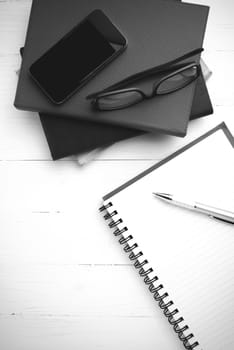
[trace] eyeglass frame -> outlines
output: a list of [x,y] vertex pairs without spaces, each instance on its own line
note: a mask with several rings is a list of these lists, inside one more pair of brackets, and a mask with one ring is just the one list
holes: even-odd
[[[157,82],[157,81],[153,84],[152,91],[150,95],[145,94],[141,89],[137,88],[129,88],[100,93],[92,102],[92,104],[100,110],[105,110],[99,107],[99,99],[103,98],[103,97],[127,93],[130,92],[135,92],[139,93],[142,97],[141,101],[137,101],[132,103],[127,106],[119,107],[109,107],[107,110],[111,111],[112,110],[125,108],[129,107],[144,100],[149,99],[155,96],[161,96],[169,94],[177,91],[185,87],[190,84],[198,78],[200,74],[201,70],[200,65],[199,65],[195,63],[191,63],[181,68],[176,70],[172,73],[167,75],[161,79]],[[157,93],[157,91],[159,87],[163,82],[172,77],[188,69],[192,68],[196,66],[197,73],[195,77],[191,80],[184,83],[183,85],[176,88],[171,91],[169,91],[162,93]]]
[[[200,53],[205,49],[201,48],[198,48],[183,55],[173,60],[152,68],[143,71],[135,74],[124,79],[119,82],[114,84],[107,88],[95,93],[93,93],[87,96],[86,99],[93,99],[92,104],[96,107],[98,107],[98,99],[102,98],[102,97],[114,95],[122,93],[130,92],[134,91],[140,93],[143,99],[148,99],[158,95],[165,95],[180,90],[194,81],[198,78],[201,72],[201,68],[200,65],[195,63],[195,62],[176,65],[175,64],[195,55]],[[164,81],[173,76],[187,69],[192,67],[196,67],[197,71],[197,76],[186,84],[172,91],[165,93],[157,94],[153,93],[158,90],[157,89]],[[119,87],[127,85],[148,77],[158,73],[162,73],[169,70],[173,70],[173,72],[163,77],[160,81],[153,84],[152,93],[149,97],[141,90],[137,88],[118,89]],[[114,108],[108,108],[108,110],[120,109],[125,107],[120,107]],[[136,102],[130,105],[138,103]]]

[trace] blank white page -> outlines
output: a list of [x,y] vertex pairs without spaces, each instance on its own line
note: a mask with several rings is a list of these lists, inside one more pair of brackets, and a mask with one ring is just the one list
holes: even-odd
[[[150,263],[146,266],[154,268],[153,275],[157,275],[169,294],[169,299],[173,301],[188,325],[195,338],[201,344],[195,349],[213,350],[234,349],[234,225],[215,220],[205,215],[171,205],[153,196],[151,192],[161,192],[185,195],[193,200],[234,211],[234,149],[221,128],[211,135],[115,195],[109,198],[121,218],[128,229],[124,236],[131,234],[146,258]],[[112,206],[109,211],[114,211]]]

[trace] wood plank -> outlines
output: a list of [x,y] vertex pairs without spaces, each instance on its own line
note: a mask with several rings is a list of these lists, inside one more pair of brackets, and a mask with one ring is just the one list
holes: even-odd
[[1,199],[0,204],[0,225],[1,229],[0,242],[0,262],[5,263],[13,261],[17,262],[72,263],[114,263],[127,262],[120,252],[120,248],[98,211],[102,196],[148,167],[152,165],[152,161],[119,162],[115,161],[101,162],[94,162],[79,170],[74,162],[62,161],[57,163],[41,161],[1,161],[0,166],[1,181],[0,186]]
[[214,73],[207,84],[216,110],[213,116],[190,123],[188,136],[183,139],[157,135],[145,136],[120,143],[113,146],[96,156],[96,160],[85,167],[79,167],[72,158],[56,162],[52,162],[39,119],[36,113],[18,111],[13,107],[13,103],[17,81],[16,71],[21,61],[18,50],[24,44],[31,4],[31,0],[0,0],[0,30],[1,36],[0,59],[0,199],[0,330],[0,348],[4,350],[43,350],[112,349],[165,349],[183,350],[161,312],[154,304],[152,297],[136,272],[97,210],[102,196],[120,184],[221,121],[225,120],[234,134],[233,70],[234,48],[234,4],[229,0],[220,1],[194,0],[190,2],[211,5],[204,46],[205,50],[203,57]]
[[[137,273],[132,265],[122,265],[112,264],[108,265],[88,264],[87,265],[69,264],[9,263],[1,266],[0,277],[2,282],[1,295],[5,301],[1,308],[0,319],[7,319],[11,316],[17,316],[14,318],[19,319],[23,317],[44,320],[51,318],[64,320],[70,318],[122,318],[154,318],[162,313],[160,310],[152,308],[153,298],[152,294],[148,291],[141,278]],[[165,316],[161,315],[159,319],[163,320]]]
[[[145,347],[150,350],[159,349],[164,349],[183,350],[177,336],[172,330],[167,321],[163,319],[161,315],[153,317],[135,317],[131,315],[126,317],[112,316],[93,316],[77,317],[68,315],[62,316],[58,315],[38,316],[34,315],[30,316],[22,314],[18,316],[13,315],[8,317],[0,318],[1,337],[0,342],[2,349],[7,350],[15,349],[17,343],[17,350],[29,350],[33,349],[38,350],[44,349],[57,350],[63,350],[67,348],[74,350],[80,349],[84,350],[97,349],[107,349],[116,350],[120,349],[139,350]],[[112,301],[111,309],[115,301]],[[157,314],[157,307],[154,309]],[[60,301],[63,303],[64,298]],[[65,293],[64,297],[68,297]]]

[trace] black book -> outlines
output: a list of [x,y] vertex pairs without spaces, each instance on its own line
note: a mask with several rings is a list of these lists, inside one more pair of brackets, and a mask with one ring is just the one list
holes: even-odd
[[[57,116],[39,113],[40,118],[50,150],[52,158],[55,160],[72,155],[90,151],[96,148],[106,146],[112,143],[143,134],[144,132],[133,129],[87,121],[81,121],[71,118],[63,117],[57,118]],[[213,113],[213,109],[203,75],[198,78],[193,100],[190,120],[202,117]],[[21,55],[23,54],[23,48],[20,49]]]
[[[185,136],[190,115],[196,82],[192,83],[186,87],[166,96],[162,96],[145,101],[126,109],[104,112],[94,110],[86,96],[93,92],[98,91],[131,75],[153,67],[169,61],[197,48],[202,47],[209,9],[207,6],[184,3],[178,1],[152,0],[147,0],[147,7],[143,0],[127,0],[123,4],[112,0],[51,0],[45,1],[33,0],[31,13],[25,45],[24,57],[19,78],[15,101],[15,106],[20,109],[31,110],[68,118],[69,117],[87,122],[106,123],[149,132],[159,131],[163,133],[179,136]],[[91,12],[97,8],[101,9],[113,22],[128,39],[128,47],[121,55],[109,64],[67,101],[60,105],[53,104],[37,85],[30,76],[29,71],[30,66],[36,60]],[[195,55],[192,59],[198,64],[201,55]]]

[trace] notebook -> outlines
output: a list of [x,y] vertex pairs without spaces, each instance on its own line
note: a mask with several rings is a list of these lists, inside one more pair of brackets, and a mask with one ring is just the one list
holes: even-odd
[[[234,189],[233,185],[234,171],[234,140],[226,125],[222,123],[204,135],[153,166],[110,193],[104,196],[104,204],[101,210],[110,227],[141,276],[152,294],[155,301],[159,306],[171,325],[175,332],[186,349],[206,350],[233,349],[234,345],[234,238],[234,225],[220,221],[184,208],[173,206],[154,197],[151,192],[160,192],[185,195],[196,201],[232,211],[234,207]],[[178,342],[175,335],[175,349],[180,349]]]
[[[42,125],[48,144],[52,158],[55,160],[68,156],[78,154],[96,149],[96,148],[108,146],[109,144],[140,135],[144,132],[133,129],[118,126],[113,126],[109,124],[99,123],[88,121],[77,120],[73,118],[62,117],[58,118],[55,116],[42,113],[39,113]],[[190,119],[194,119],[208,115],[213,113],[213,109],[205,82],[205,79],[202,74],[198,79],[195,89],[192,106]],[[20,50],[21,55],[23,55],[23,47]]]
[[[28,32],[26,39],[24,56],[15,99],[15,106],[21,109],[37,111],[62,116],[73,117],[79,119],[109,123],[151,132],[156,131],[179,136],[185,136],[190,113],[195,86],[195,82],[177,92],[149,100],[123,110],[99,112],[94,110],[86,97],[90,93],[104,88],[133,74],[163,63],[202,46],[209,8],[206,6],[162,0],[148,0],[146,6],[144,0],[128,0],[123,3],[112,0],[51,0],[47,1],[33,0]],[[30,65],[64,35],[85,17],[96,8],[102,9],[120,29],[128,39],[128,48],[117,58],[108,65],[77,93],[62,105],[55,105],[44,95],[32,79],[28,72]],[[199,62],[201,55],[197,55],[193,60]]]

